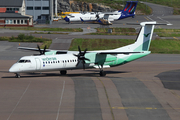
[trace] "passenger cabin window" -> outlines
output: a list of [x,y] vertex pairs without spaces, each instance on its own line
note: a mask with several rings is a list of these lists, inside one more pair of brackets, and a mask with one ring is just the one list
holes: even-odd
[[19,60],[18,63],[31,63],[31,61],[29,60]]

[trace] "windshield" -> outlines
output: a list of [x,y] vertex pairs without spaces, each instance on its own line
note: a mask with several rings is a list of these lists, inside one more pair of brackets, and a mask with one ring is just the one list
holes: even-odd
[[32,61],[28,60],[19,60],[18,63],[30,63]]

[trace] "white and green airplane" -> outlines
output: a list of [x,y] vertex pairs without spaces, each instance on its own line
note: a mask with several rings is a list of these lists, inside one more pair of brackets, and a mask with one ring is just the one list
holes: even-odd
[[167,24],[159,24],[154,21],[152,22],[143,22],[139,24],[142,26],[136,41],[135,43],[122,47],[116,49],[108,50],[91,51],[87,51],[87,48],[83,53],[81,50],[79,46],[78,47],[79,51],[61,51],[47,50],[45,49],[43,50],[39,48],[38,49],[21,47],[20,49],[33,50],[39,50],[41,55],[37,56],[25,56],[23,57],[9,69],[9,72],[17,74],[16,75],[16,77],[20,77],[20,73],[38,72],[49,71],[60,71],[61,74],[64,75],[67,73],[67,70],[82,69],[82,68],[86,69],[91,68],[99,68],[100,70],[100,76],[106,76],[106,72],[102,70],[105,68],[119,66],[145,56],[151,53],[151,51],[149,51],[149,48],[155,24],[156,25],[169,25]]

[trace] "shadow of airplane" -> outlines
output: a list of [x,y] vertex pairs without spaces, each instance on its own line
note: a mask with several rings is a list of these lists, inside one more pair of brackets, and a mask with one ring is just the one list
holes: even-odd
[[[80,73],[75,74],[71,74],[71,73],[64,75],[59,74],[61,73],[23,73],[21,74],[21,78],[26,78],[41,77],[54,77],[52,76],[57,77],[57,76],[60,77],[100,77],[99,72],[98,70],[85,70],[93,73],[84,73],[78,74]],[[107,75],[110,74],[115,74],[130,73],[127,71],[106,71]],[[4,76],[1,78],[17,78],[14,76]],[[109,76],[105,76],[103,77],[107,77]]]

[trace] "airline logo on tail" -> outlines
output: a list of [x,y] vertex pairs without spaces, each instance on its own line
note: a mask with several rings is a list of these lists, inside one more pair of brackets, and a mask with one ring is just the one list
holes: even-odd
[[144,34],[145,37],[147,37],[152,33],[147,33],[149,34]]
[[123,10],[118,12],[121,12],[121,15],[118,19],[118,20],[123,19],[129,17],[134,17],[135,16],[135,12],[137,5],[138,1],[127,1],[125,6]]

